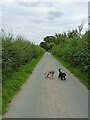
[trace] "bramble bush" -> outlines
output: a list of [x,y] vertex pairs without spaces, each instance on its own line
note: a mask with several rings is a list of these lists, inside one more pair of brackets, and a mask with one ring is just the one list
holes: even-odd
[[0,38],[2,41],[2,79],[3,77],[2,84],[2,113],[5,113],[7,111],[8,105],[11,101],[14,96],[20,89],[23,84],[27,79],[34,69],[34,68],[43,55],[45,51],[44,49],[39,46],[32,43],[21,36],[16,36],[18,37],[14,38],[11,36],[7,36],[5,33],[4,36],[0,37]]
[[[80,71],[85,73],[86,75],[88,72],[88,67],[90,66],[89,63],[90,54],[89,53],[89,39],[90,31],[88,31],[82,36],[80,36],[77,30],[72,30],[70,31],[69,31],[65,33],[65,32],[61,34],[62,33],[57,34],[57,33],[53,36],[47,36],[45,37],[43,42],[39,43],[41,44],[39,45],[45,49],[47,50],[45,51],[49,51],[54,55],[65,61],[70,63],[73,67],[77,67]],[[51,46],[50,48],[50,44],[53,44],[52,48]]]
[[4,36],[6,37],[2,37],[2,68],[3,80],[6,80],[4,79],[11,75],[10,73],[14,73],[13,72],[17,71],[20,66],[24,65],[29,62],[33,59],[34,59],[40,55],[44,53],[44,49],[37,45],[35,45],[29,41],[25,39],[21,36],[17,36],[15,39],[11,36]]
[[65,41],[65,42],[62,43],[53,47],[52,50],[52,54],[53,54],[59,57],[65,61],[69,62],[72,66],[78,67],[78,69],[79,69],[83,72],[87,73],[88,71],[89,59],[88,61],[89,56],[88,47],[88,35],[87,33],[81,37],[77,36],[69,38],[68,36],[66,40]]

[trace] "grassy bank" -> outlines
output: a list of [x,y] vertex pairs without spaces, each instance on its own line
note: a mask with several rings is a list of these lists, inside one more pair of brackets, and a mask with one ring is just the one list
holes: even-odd
[[58,57],[54,55],[53,55],[61,64],[67,68],[70,72],[74,74],[74,76],[76,76],[89,90],[90,88],[90,84],[88,79],[88,75],[86,75],[86,74],[81,72],[80,70],[79,72],[79,69],[72,66],[67,62],[64,61]]
[[21,87],[23,84],[27,79],[34,69],[39,60],[42,58],[43,54],[41,55],[40,56],[36,58],[31,60],[31,61],[26,64],[22,66],[18,69],[18,72],[16,72],[11,75],[10,74],[10,78],[7,78],[3,83],[3,87],[2,94],[3,92],[2,97],[2,112],[5,113],[7,111],[8,105],[11,101],[12,99],[21,88]]
[[2,86],[0,82],[0,116],[2,113]]

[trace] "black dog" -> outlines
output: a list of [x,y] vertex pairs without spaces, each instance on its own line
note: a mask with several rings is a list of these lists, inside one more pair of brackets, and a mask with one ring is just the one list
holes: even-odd
[[61,72],[61,69],[58,69],[59,73],[58,78],[61,78],[61,80],[65,80],[66,78],[65,79],[66,73]]

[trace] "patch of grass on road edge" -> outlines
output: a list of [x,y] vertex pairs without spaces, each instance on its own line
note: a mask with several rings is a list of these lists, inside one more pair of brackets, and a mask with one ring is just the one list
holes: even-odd
[[3,82],[2,91],[2,113],[3,115],[6,111],[7,113],[8,108],[8,104],[10,103],[12,99],[21,88],[21,87],[23,84],[27,79],[30,75],[34,69],[36,65],[40,60],[43,56],[44,54],[34,59],[31,60],[33,61],[31,61],[25,65],[23,65],[23,66],[19,68],[18,72],[13,73],[11,77],[5,80],[4,84]]
[[67,62],[64,61],[58,57],[52,54],[63,66],[65,66],[73,75],[74,73],[74,77],[75,76],[88,88],[86,89],[90,89],[90,85],[88,77],[88,75],[86,75],[86,74],[81,72],[79,69],[72,66]]

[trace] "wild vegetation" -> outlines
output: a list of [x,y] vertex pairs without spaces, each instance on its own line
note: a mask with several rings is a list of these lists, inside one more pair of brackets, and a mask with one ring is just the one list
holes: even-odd
[[2,84],[0,82],[0,116],[2,113]]
[[37,58],[40,55],[45,51],[40,47],[36,45],[35,45],[29,41],[25,40],[23,37],[19,36],[18,35],[16,39],[15,39],[11,37],[6,37],[4,38],[3,36],[2,41],[2,68],[3,80],[3,84],[4,82],[9,75],[10,77],[10,73],[12,73],[16,71],[17,71],[20,66],[24,65],[33,59]]
[[[69,31],[65,33],[65,32],[61,34],[60,32],[60,34],[56,34],[53,36],[49,36],[45,37],[43,42],[40,43],[41,48],[42,47],[53,54],[55,56],[62,60],[68,64],[74,67],[72,68],[75,68],[75,71],[83,72],[81,73],[85,75],[85,77],[81,78],[83,83],[90,89],[90,81],[88,81],[88,76],[90,77],[89,71],[90,71],[88,68],[90,67],[89,59],[90,57],[89,48],[89,44],[90,46],[89,41],[90,31],[86,32],[84,35],[80,36],[77,30],[73,30]],[[76,69],[77,67],[77,70]]]
[[18,91],[19,91],[22,85],[28,77],[32,72],[35,66],[41,58],[43,55],[45,51],[44,49],[37,45],[35,45],[21,36],[16,36],[18,37],[14,38],[10,35],[6,36],[5,35],[1,37],[0,38],[1,40],[2,38],[2,77],[3,75],[2,82],[2,111],[3,113],[7,111],[7,107],[13,97],[16,93]]

